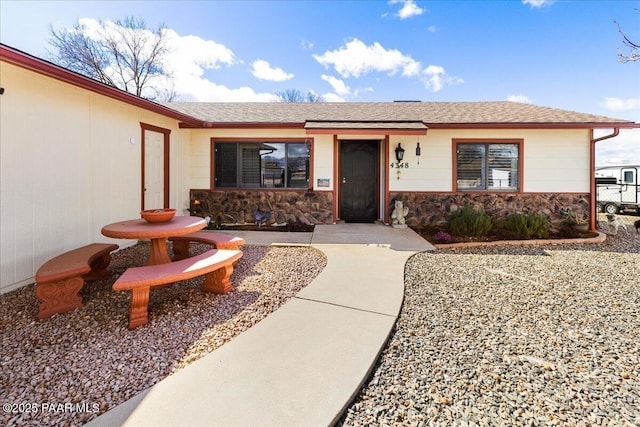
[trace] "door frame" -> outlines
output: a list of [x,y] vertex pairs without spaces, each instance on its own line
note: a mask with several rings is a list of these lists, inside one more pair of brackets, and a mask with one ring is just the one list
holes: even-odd
[[336,164],[334,170],[337,172],[334,178],[336,199],[334,216],[337,220],[341,220],[342,206],[341,182],[342,175],[342,143],[348,143],[367,142],[376,144],[376,160],[375,164],[376,172],[376,198],[375,202],[376,208],[376,217],[374,221],[380,220],[383,216],[381,209],[381,184],[382,180],[381,173],[381,149],[387,145],[385,139],[370,138],[359,139],[339,138],[334,134],[334,145],[336,156]]
[[163,208],[169,208],[169,193],[170,178],[169,171],[170,163],[169,159],[170,147],[170,136],[171,130],[140,122],[141,130],[141,210],[145,209],[144,201],[145,197],[145,132],[150,131],[163,134],[163,194]]

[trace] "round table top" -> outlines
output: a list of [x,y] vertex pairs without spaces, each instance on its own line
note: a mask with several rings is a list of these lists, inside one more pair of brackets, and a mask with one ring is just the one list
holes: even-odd
[[187,234],[202,229],[206,226],[206,222],[203,218],[194,216],[176,216],[167,222],[157,223],[150,223],[143,219],[126,220],[107,225],[102,228],[101,233],[108,237],[130,239],[144,239],[165,238]]

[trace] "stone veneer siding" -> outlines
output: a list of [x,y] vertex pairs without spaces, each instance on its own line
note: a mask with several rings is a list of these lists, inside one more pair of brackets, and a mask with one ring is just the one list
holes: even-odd
[[[277,224],[300,222],[306,224],[327,224],[333,222],[333,193],[321,191],[271,191],[237,190],[211,191],[205,190],[190,190],[190,212],[194,215],[205,217],[210,216],[213,222],[231,224],[256,223],[252,211],[257,210],[261,212],[272,211],[271,217],[267,224],[279,223]],[[200,201],[200,205],[195,205],[194,200]]]
[[389,212],[393,211],[394,200],[401,200],[409,209],[409,213],[405,219],[408,226],[416,228],[423,228],[427,226],[444,226],[453,212],[465,206],[470,206],[477,210],[482,209],[496,220],[515,213],[536,214],[544,214],[549,217],[552,228],[561,229],[566,222],[565,212],[569,209],[575,212],[583,212],[589,215],[589,194],[564,194],[554,193],[550,194],[468,193],[445,193],[391,192]]

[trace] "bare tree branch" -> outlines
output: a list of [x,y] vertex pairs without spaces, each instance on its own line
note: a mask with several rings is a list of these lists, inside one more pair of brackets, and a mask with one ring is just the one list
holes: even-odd
[[173,99],[175,95],[174,87],[165,90],[152,84],[159,79],[170,80],[171,76],[163,64],[168,52],[166,33],[164,24],[153,30],[148,29],[144,20],[132,17],[127,18],[113,22],[100,22],[99,29],[91,33],[87,27],[79,22],[71,29],[63,29],[58,31],[51,27],[49,44],[55,49],[51,59],[60,65],[95,79],[139,96],[155,100],[159,99],[168,100],[165,96]]
[[[618,49],[618,61],[622,63],[630,62],[634,62],[640,60],[640,45],[631,41],[622,30],[620,24],[614,20],[614,22],[618,29],[619,34],[621,35],[623,44],[630,49],[628,54],[623,53],[619,47]],[[636,10],[640,12],[640,9],[636,9]]]
[[303,102],[311,102],[309,103],[323,102],[322,97],[316,93],[312,91],[310,91],[305,94],[301,91],[297,89],[286,89],[286,90],[279,92],[274,93],[278,98],[278,102],[290,103]]

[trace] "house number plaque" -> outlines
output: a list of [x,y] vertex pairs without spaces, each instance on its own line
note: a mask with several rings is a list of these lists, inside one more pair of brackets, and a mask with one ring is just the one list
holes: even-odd
[[391,163],[390,164],[390,168],[396,168],[400,169],[405,168],[409,168],[409,163],[407,162],[393,162]]

